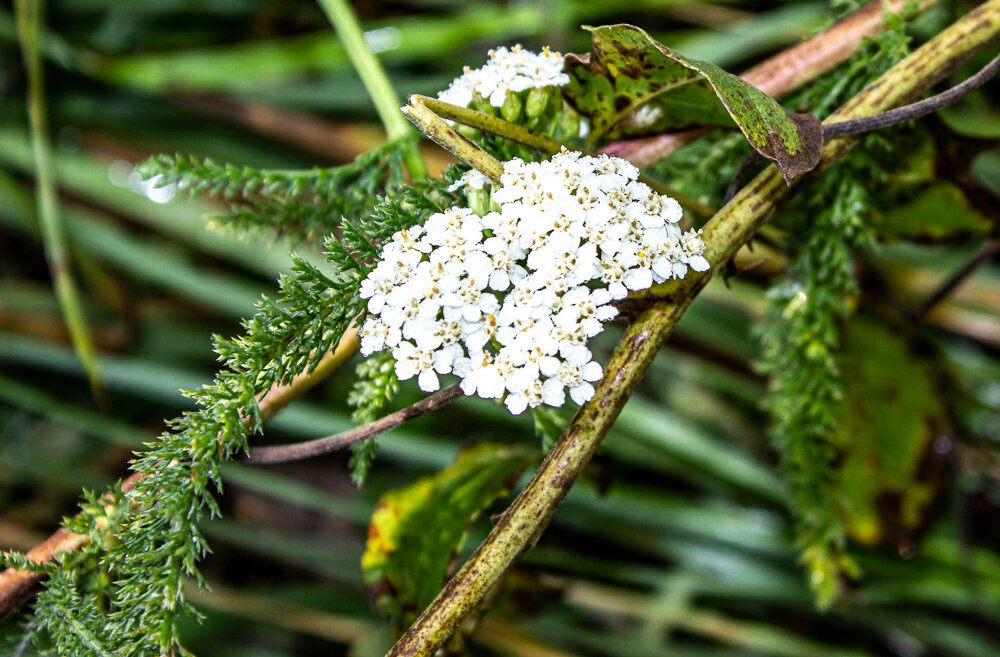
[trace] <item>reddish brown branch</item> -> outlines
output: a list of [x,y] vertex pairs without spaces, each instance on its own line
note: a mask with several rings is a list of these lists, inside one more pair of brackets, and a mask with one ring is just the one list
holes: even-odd
[[[42,576],[38,573],[11,569],[6,569],[0,576],[0,617],[15,608],[19,603],[40,580]],[[62,530],[58,530],[47,539],[28,552],[26,556],[32,563],[43,564],[52,561],[58,554],[75,550],[87,543],[87,537]]]
[[459,383],[433,394],[414,404],[366,425],[335,435],[295,444],[251,448],[248,461],[255,464],[267,464],[287,462],[322,455],[374,437],[420,416],[449,404],[463,394]]

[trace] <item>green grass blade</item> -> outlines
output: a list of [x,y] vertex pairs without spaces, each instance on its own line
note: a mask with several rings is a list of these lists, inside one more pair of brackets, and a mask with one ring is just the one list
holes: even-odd
[[[350,59],[362,80],[374,104],[390,140],[401,138],[412,133],[412,129],[399,110],[400,104],[398,97],[379,61],[365,42],[360,25],[353,10],[346,0],[320,0],[320,4],[332,23],[345,48]],[[414,141],[407,141],[402,145],[407,168],[412,178],[421,179],[427,177],[427,168]]]
[[50,272],[64,318],[75,350],[87,373],[92,390],[97,397],[101,396],[99,368],[95,349],[89,334],[78,290],[72,274],[71,262],[57,196],[49,139],[44,90],[44,81],[40,45],[40,37],[45,8],[43,0],[17,0],[18,31],[28,77],[29,91],[28,106],[36,173],[38,218],[44,247]]

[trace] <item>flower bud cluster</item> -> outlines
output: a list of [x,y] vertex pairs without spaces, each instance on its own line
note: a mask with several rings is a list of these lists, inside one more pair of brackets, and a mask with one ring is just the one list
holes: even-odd
[[502,108],[509,92],[518,93],[529,89],[562,86],[569,83],[569,77],[563,70],[563,58],[559,52],[550,51],[547,47],[540,53],[534,53],[523,48],[518,44],[509,49],[501,47],[489,51],[489,59],[485,65],[477,69],[465,67],[462,75],[455,79],[447,89],[438,95],[441,100],[467,108],[477,96],[488,101],[493,107]]
[[602,377],[602,368],[593,358],[586,341],[603,331],[603,323],[618,315],[613,301],[658,282],[684,276],[689,267],[701,272],[709,267],[699,233],[678,228],[682,210],[676,200],[658,194],[637,180],[638,170],[619,158],[585,156],[564,150],[546,162],[529,163],[516,159],[505,163],[500,188],[493,192],[494,210],[480,217],[468,208],[454,208],[432,215],[424,225],[398,232],[383,248],[381,260],[362,283],[361,297],[367,299],[370,316],[360,330],[362,354],[391,348],[399,380],[415,377],[423,391],[438,390],[440,373],[460,376],[465,395],[502,399],[514,415],[542,404],[561,406],[568,395],[580,405],[595,395],[592,383]]

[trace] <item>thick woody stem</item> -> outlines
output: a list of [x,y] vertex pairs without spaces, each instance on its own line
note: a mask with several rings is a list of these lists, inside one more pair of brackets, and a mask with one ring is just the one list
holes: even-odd
[[[593,397],[581,409],[526,488],[502,516],[492,532],[389,653],[388,657],[428,657],[436,652],[512,564],[540,536],[558,506],[599,445],[646,370],[659,347],[669,335],[684,311],[715,271],[752,237],[791,191],[773,165],[759,175],[704,226],[705,254],[713,268],[703,274],[657,286],[647,295],[651,306],[637,316],[614,352]],[[866,88],[829,119],[833,122],[871,115],[907,102],[968,58],[1000,33],[1000,0],[991,0],[961,19]],[[820,169],[829,167],[851,149],[858,141],[847,137],[830,142],[824,148]]]

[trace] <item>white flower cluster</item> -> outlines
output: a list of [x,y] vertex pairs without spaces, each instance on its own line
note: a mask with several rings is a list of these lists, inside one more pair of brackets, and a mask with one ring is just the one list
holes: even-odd
[[570,77],[563,71],[563,61],[561,53],[550,51],[547,47],[540,53],[534,53],[523,48],[518,44],[509,49],[501,47],[489,51],[488,63],[478,69],[464,68],[463,74],[454,80],[447,89],[437,94],[440,100],[463,107],[468,107],[476,94],[489,101],[494,108],[503,106],[508,90],[516,93],[532,88],[567,85]]
[[527,163],[518,159],[505,163],[501,187],[492,194],[499,209],[480,217],[464,207],[433,214],[424,225],[398,232],[383,249],[381,261],[362,283],[361,297],[367,299],[370,315],[360,331],[362,354],[391,348],[399,380],[416,377],[422,391],[438,390],[438,374],[456,373],[466,395],[503,399],[512,414],[543,404],[562,406],[567,392],[580,405],[595,395],[592,383],[602,377],[602,368],[593,358],[586,341],[602,331],[602,323],[618,315],[612,301],[658,282],[684,276],[689,267],[701,272],[709,267],[699,233],[678,228],[682,210],[674,199],[659,195],[639,181],[636,167],[619,158],[582,156],[565,150],[544,163]]

